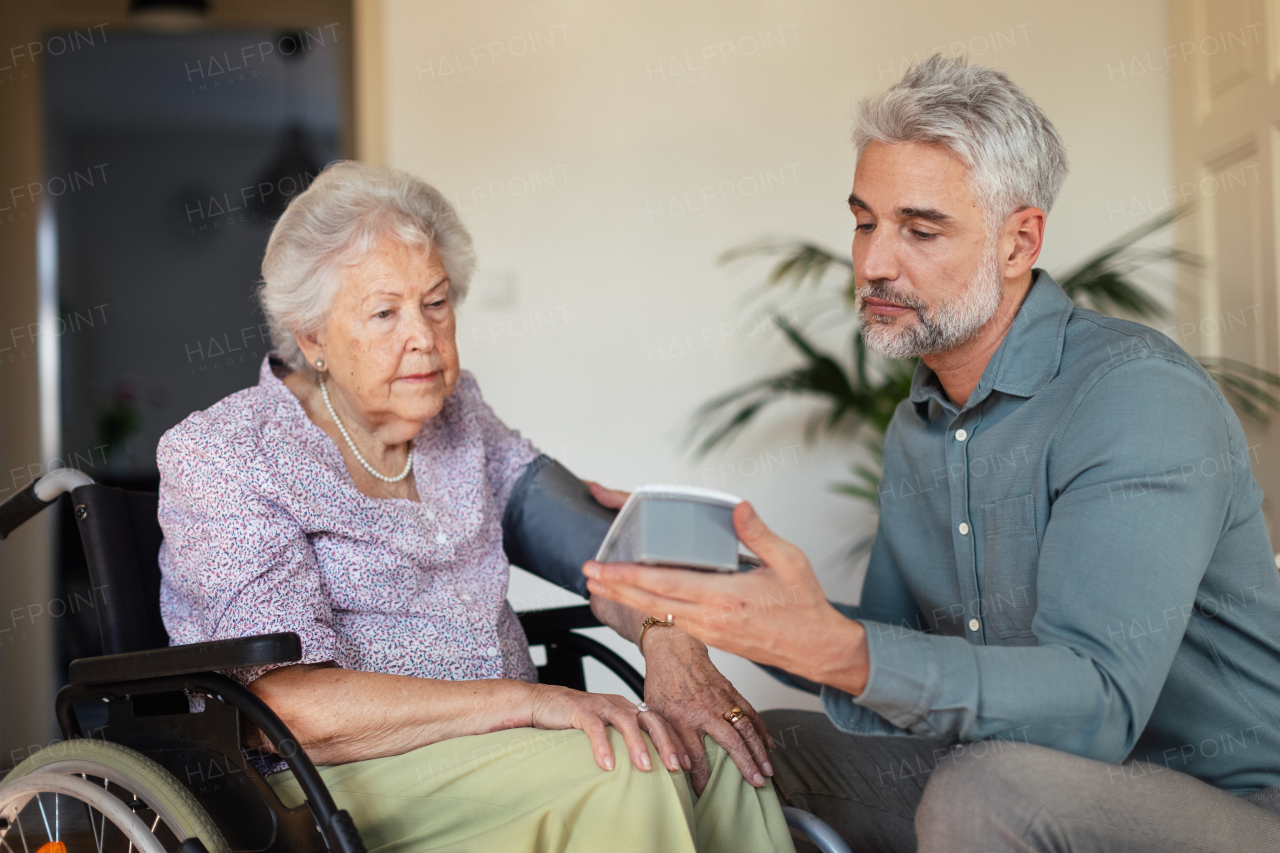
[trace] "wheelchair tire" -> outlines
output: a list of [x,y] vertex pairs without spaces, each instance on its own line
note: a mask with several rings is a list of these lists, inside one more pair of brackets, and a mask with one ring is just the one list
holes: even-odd
[[13,769],[0,783],[0,791],[11,782],[33,774],[81,777],[87,776],[105,780],[131,793],[158,817],[179,841],[197,837],[209,853],[231,853],[230,848],[212,819],[191,794],[171,773],[147,756],[121,745],[94,739],[74,739],[55,744],[35,752]]
[[[130,846],[142,853],[168,853],[153,831],[138,815],[131,805],[107,789],[78,776],[35,772],[0,786],[0,841],[7,850],[15,849],[7,840],[16,826],[23,851],[30,851],[29,837],[35,843],[39,843],[39,832],[42,827],[48,841],[39,845],[38,850],[83,853],[113,851],[120,847],[118,842],[108,847],[109,823]],[[78,809],[66,808],[68,820],[62,822],[63,804],[78,803],[87,807],[86,818],[94,846],[88,848],[83,827],[74,825]],[[23,829],[23,813],[30,815],[29,831]],[[52,795],[52,803],[45,805],[45,795]],[[28,808],[33,799],[37,804],[36,811]],[[99,821],[93,820],[95,811],[101,816]],[[48,813],[53,812],[52,828]]]

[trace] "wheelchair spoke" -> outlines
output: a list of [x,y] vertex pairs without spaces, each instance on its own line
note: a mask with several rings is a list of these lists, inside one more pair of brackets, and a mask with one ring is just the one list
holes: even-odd
[[15,815],[15,823],[17,823],[21,840],[24,848],[24,853],[30,853],[26,838],[25,837],[25,833],[23,829],[20,814]]
[[55,840],[53,835],[50,830],[46,812],[40,794],[36,794],[36,799],[39,806],[39,810],[43,821],[46,833],[46,837],[51,841]]
[[106,817],[102,816],[102,826],[100,830],[98,823],[94,819],[94,814],[95,810],[87,803],[85,803],[86,813],[94,840],[97,853],[103,853],[103,847],[105,835],[105,829]]
[[[103,843],[99,835],[97,824],[94,822],[93,815],[94,811],[90,805],[85,802],[86,814],[95,843],[96,853],[102,853],[102,849]],[[81,772],[80,778],[87,782],[88,778],[87,774]]]
[[[141,800],[131,791],[124,791],[132,798],[128,805],[131,811],[136,815]],[[130,839],[128,847],[128,853],[133,853],[133,841]]]
[[[101,815],[96,830],[93,818],[94,810],[91,806],[86,803],[86,807],[91,827],[94,832],[95,844],[97,853],[103,853],[103,847],[105,843],[106,833],[106,825],[107,819],[106,815]],[[104,790],[107,790],[109,786],[108,780],[104,779],[103,784]]]

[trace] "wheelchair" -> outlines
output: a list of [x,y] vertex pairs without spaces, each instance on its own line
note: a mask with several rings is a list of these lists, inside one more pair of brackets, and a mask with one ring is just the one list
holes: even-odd
[[[64,739],[29,755],[0,782],[0,853],[134,853],[361,853],[366,849],[348,812],[338,809],[310,758],[267,704],[222,671],[301,660],[301,641],[295,633],[278,633],[170,647],[160,613],[158,495],[103,486],[76,469],[61,469],[39,479],[0,506],[0,540],[64,494],[69,492],[93,587],[101,592],[99,623],[104,655],[71,661],[67,683],[55,698],[57,719]],[[545,646],[547,662],[537,670],[541,681],[585,690],[584,658],[594,658],[620,677],[639,696],[644,696],[644,678],[614,651],[575,630],[601,625],[586,605],[520,613],[529,644]],[[520,528],[564,526],[565,495],[584,487],[565,470],[549,460],[538,484],[553,499],[526,503],[531,509],[503,529],[511,562],[529,568],[543,558],[521,545]],[[301,806],[286,808],[257,769],[252,755],[241,746],[242,720],[257,727],[293,772],[306,799]],[[807,835],[824,853],[850,853],[847,844],[823,821],[799,809],[784,808],[788,824]]]

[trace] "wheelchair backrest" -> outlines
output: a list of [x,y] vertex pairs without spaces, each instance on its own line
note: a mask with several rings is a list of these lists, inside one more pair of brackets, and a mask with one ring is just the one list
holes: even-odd
[[117,654],[169,646],[169,639],[160,614],[159,597],[161,576],[158,563],[158,553],[163,536],[157,517],[159,495],[92,484],[75,488],[71,493],[74,512],[83,543],[92,585],[100,594],[99,624],[104,654]]

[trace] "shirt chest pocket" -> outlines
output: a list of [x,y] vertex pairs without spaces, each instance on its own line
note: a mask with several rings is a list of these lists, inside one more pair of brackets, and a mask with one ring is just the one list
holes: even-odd
[[1008,645],[1036,645],[1037,641],[1031,627],[1036,609],[1036,571],[1039,549],[1035,518],[1034,497],[1029,494],[980,506],[983,551],[981,569],[983,619],[988,629]]

